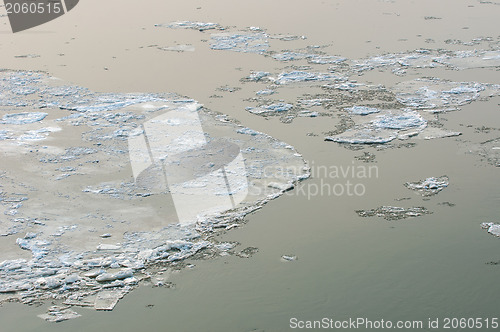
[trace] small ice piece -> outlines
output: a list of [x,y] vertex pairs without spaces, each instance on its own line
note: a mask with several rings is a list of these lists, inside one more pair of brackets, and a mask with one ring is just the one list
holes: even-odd
[[95,302],[94,306],[96,310],[105,310],[109,311],[114,309],[114,308],[118,302],[123,296],[124,295],[122,291],[112,290],[105,290],[98,293]]
[[491,222],[484,222],[486,223],[481,223],[481,227],[484,229],[487,229],[487,232],[495,236],[500,237],[500,224],[498,224]]
[[284,191],[282,192],[288,191],[294,188],[294,184],[292,183],[285,183],[271,182],[266,185],[270,188],[279,189],[277,190]]
[[323,103],[327,102],[332,101],[332,99],[326,98],[318,98],[316,99],[306,99],[300,100],[298,101],[301,106],[306,107],[322,106],[323,104]]
[[300,111],[298,114],[299,117],[318,117],[319,115],[319,113],[315,111],[303,110],[305,111]]
[[435,195],[441,191],[449,185],[449,179],[446,175],[438,177],[431,177],[424,180],[419,181],[415,182],[407,182],[404,184],[408,189],[416,191],[425,197],[431,196]]
[[249,76],[245,78],[246,80],[255,82],[260,81],[264,78],[269,76],[270,74],[269,72],[261,71],[252,71]]
[[500,67],[500,51],[469,50],[467,51],[457,51],[451,54],[433,58],[435,62],[443,64],[454,69],[472,69],[477,68]]
[[461,132],[457,132],[445,130],[441,128],[430,127],[426,127],[419,135],[418,138],[422,138],[426,140],[442,138],[453,137],[462,135],[462,133]]
[[163,47],[158,47],[158,49],[165,51],[184,52],[193,52],[195,51],[195,47],[193,45],[189,44],[181,44],[179,45]]
[[281,259],[284,262],[288,262],[295,261],[299,258],[295,255],[283,255],[282,254]]
[[256,107],[247,107],[246,110],[253,114],[264,115],[268,115],[274,113],[286,112],[293,108],[293,105],[285,103],[278,103]]
[[316,64],[333,64],[342,62],[348,60],[342,57],[322,55],[305,53],[293,52],[284,52],[282,53],[275,54],[272,56],[275,60],[282,61],[294,61],[298,60],[307,59],[308,62]]
[[308,58],[308,62],[316,64],[337,64],[343,62],[347,60],[346,58],[336,56],[320,55],[315,55]]
[[256,92],[256,95],[261,96],[266,96],[271,95],[275,93],[275,91],[270,89],[263,89],[265,90],[260,90]]
[[410,217],[415,217],[423,215],[432,213],[424,207],[414,207],[408,208],[389,206],[382,206],[377,208],[369,210],[357,210],[356,213],[361,217],[371,217],[373,216],[382,217],[387,220],[397,220],[404,219]]
[[219,24],[210,22],[203,22],[181,21],[176,21],[178,22],[173,22],[165,24],[155,24],[155,26],[175,29],[179,28],[186,29],[192,29],[202,31],[215,29],[219,29],[221,28]]
[[81,315],[74,311],[70,309],[70,307],[53,306],[49,308],[46,314],[42,314],[38,315],[38,317],[45,320],[49,322],[59,322],[80,317],[81,317]]
[[302,53],[292,52],[285,52],[281,53],[275,54],[272,56],[275,60],[282,61],[292,61],[299,60],[307,58],[311,56],[311,54]]
[[401,103],[408,107],[423,109],[437,109],[446,108],[450,109],[453,107],[461,106],[469,103],[480,97],[480,93],[485,90],[485,85],[474,82],[455,82],[433,78],[428,79],[417,79],[396,84],[394,91],[396,94],[396,99]]
[[260,134],[259,132],[249,128],[245,127],[237,130],[237,133],[241,134],[252,135],[250,136],[255,136]]
[[349,108],[345,108],[350,114],[359,115],[366,115],[374,113],[379,113],[380,111],[379,109],[371,107],[363,106],[354,106]]
[[404,112],[397,114],[390,112],[389,113],[377,116],[377,119],[372,123],[377,127],[383,129],[393,129],[400,130],[414,128],[424,128],[427,124],[427,123],[418,112],[414,111],[406,110]]
[[97,250],[117,250],[121,249],[121,247],[120,245],[106,244],[100,244],[97,246]]
[[275,81],[276,84],[282,85],[294,83],[307,82],[330,81],[340,81],[344,80],[344,78],[334,74],[328,73],[309,72],[303,71],[292,71],[290,72],[284,72],[278,75],[277,79]]
[[360,129],[350,129],[338,135],[324,137],[326,141],[331,141],[339,143],[356,144],[384,144],[392,141],[397,138],[396,132],[392,131],[383,130],[379,129],[362,128]]
[[40,112],[22,112],[24,113],[6,114],[5,114],[0,122],[0,124],[9,124],[20,125],[33,123],[41,121],[48,115],[48,113]]
[[253,33],[238,33],[234,34],[230,33],[226,33],[212,34],[210,48],[214,50],[229,50],[238,52],[251,53],[257,53],[261,54],[267,51],[269,47],[267,35],[264,33],[258,32]]
[[119,280],[125,279],[131,277],[133,277],[133,273],[132,269],[127,268],[129,269],[122,269],[121,271],[114,273],[104,273],[97,276],[96,279],[99,282],[105,282]]

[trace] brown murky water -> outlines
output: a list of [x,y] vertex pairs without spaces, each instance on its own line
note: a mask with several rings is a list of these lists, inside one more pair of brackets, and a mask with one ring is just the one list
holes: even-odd
[[[461,45],[444,43],[451,38],[466,41],[481,37],[498,37],[500,5],[476,1],[272,1],[184,1],[180,3],[153,1],[86,1],[59,19],[34,29],[12,35],[5,17],[0,18],[0,56],[2,68],[46,71],[52,75],[97,91],[122,92],[174,92],[194,98],[209,108],[230,115],[249,127],[269,134],[294,146],[310,164],[331,166],[376,165],[379,177],[332,179],[319,175],[303,183],[304,191],[296,190],[270,203],[263,209],[247,217],[247,224],[222,236],[224,240],[241,242],[240,248],[256,247],[260,250],[250,258],[228,256],[205,260],[189,260],[195,266],[172,274],[167,279],[176,285],[172,289],[141,287],[125,297],[112,312],[98,312],[83,308],[75,308],[84,317],[57,324],[46,323],[37,317],[46,308],[7,304],[0,308],[0,318],[3,331],[287,331],[292,316],[305,321],[328,317],[341,320],[364,317],[374,320],[423,320],[448,317],[469,318],[500,318],[498,293],[500,268],[486,263],[500,260],[500,240],[480,229],[480,222],[498,221],[500,197],[498,169],[480,158],[464,140],[481,140],[492,135],[474,132],[476,127],[500,128],[499,97],[462,106],[461,111],[443,115],[447,129],[461,131],[463,136],[432,140],[419,140],[413,148],[368,150],[376,155],[376,164],[364,164],[354,158],[364,152],[346,149],[332,142],[324,142],[322,133],[332,130],[337,123],[332,118],[297,118],[290,124],[283,124],[276,118],[262,118],[244,111],[249,99],[262,87],[240,82],[251,70],[275,71],[280,64],[256,54],[214,51],[208,48],[209,32],[157,28],[154,24],[182,20],[210,22],[242,28],[258,25],[271,33],[307,36],[305,40],[272,43],[272,50],[296,49],[310,45],[328,45],[324,51],[351,59],[423,48],[464,49]],[[382,205],[425,206],[432,214],[396,221],[358,217],[354,210],[375,208]],[[461,70],[432,69],[433,76],[456,81],[473,81],[499,84],[498,68]],[[445,174],[451,179],[449,187],[427,200],[406,189],[402,183]],[[332,185],[348,180],[363,184],[367,192],[362,196],[315,195],[309,199],[303,194],[324,183]],[[375,70],[365,74],[359,81],[390,85],[402,79],[389,73]],[[191,43],[195,52],[166,52],[156,48]],[[280,91],[278,100],[299,94],[296,87]],[[232,93],[215,90],[224,85],[243,88]],[[297,255],[297,261],[281,262],[281,255]],[[405,81],[425,75],[418,72],[406,74]],[[27,54],[38,54],[36,58],[18,58]],[[209,98],[216,93],[223,98]]]

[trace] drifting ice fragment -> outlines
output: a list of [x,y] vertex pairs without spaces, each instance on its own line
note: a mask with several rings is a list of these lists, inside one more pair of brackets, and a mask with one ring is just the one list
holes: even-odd
[[404,184],[408,189],[413,190],[419,193],[423,196],[426,197],[435,195],[441,191],[449,185],[449,178],[446,176],[442,176],[440,177],[432,177],[416,182],[407,182]]
[[238,52],[251,53],[262,53],[266,52],[269,47],[267,35],[264,33],[257,32],[259,33],[238,33],[234,34],[228,33],[212,34],[210,48],[214,50],[229,50]]
[[41,121],[48,115],[47,113],[39,112],[33,112],[27,113],[28,112],[25,113],[7,114],[3,116],[2,121],[0,121],[0,124],[12,124],[17,125],[28,124],[37,122]]
[[491,222],[485,222],[487,223],[482,223],[481,226],[483,229],[487,229],[487,232],[498,237],[500,237],[500,224],[498,224]]
[[357,210],[356,213],[361,217],[369,217],[373,216],[382,217],[387,220],[397,220],[404,219],[410,217],[415,217],[431,213],[426,208],[422,207],[414,207],[408,208],[388,206],[382,206],[375,209],[367,210]]
[[188,29],[192,29],[202,31],[214,29],[219,29],[221,28],[219,24],[210,22],[203,22],[181,21],[176,21],[178,22],[173,22],[165,24],[156,24],[155,26],[175,29],[179,28]]
[[275,104],[268,105],[257,107],[247,107],[246,110],[253,114],[266,115],[274,113],[279,113],[288,111],[292,109],[293,105],[284,103],[277,103]]

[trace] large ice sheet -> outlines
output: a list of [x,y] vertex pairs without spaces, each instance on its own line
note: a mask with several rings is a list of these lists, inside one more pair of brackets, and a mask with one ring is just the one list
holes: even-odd
[[[205,108],[193,100],[170,94],[99,94],[80,87],[70,85],[41,73],[2,71],[0,75],[0,91],[3,97],[0,138],[0,149],[3,153],[0,181],[0,241],[4,250],[0,255],[0,302],[10,300],[32,303],[51,298],[63,299],[68,303],[84,303],[101,310],[111,310],[119,299],[152,271],[158,262],[168,264],[193,256],[201,250],[220,251],[212,235],[219,229],[231,228],[242,222],[245,215],[260,208],[309,175],[303,159],[292,147],[267,135],[242,126]],[[77,317],[70,309],[53,310],[42,318],[54,321]],[[26,94],[21,100],[14,90],[21,86],[38,91],[36,98]],[[30,134],[39,135],[39,139],[25,139]],[[15,103],[17,112],[10,111]],[[44,113],[37,111],[41,105]]]

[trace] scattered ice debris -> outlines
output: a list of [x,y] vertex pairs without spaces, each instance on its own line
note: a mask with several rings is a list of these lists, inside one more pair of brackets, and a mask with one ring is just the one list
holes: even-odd
[[295,261],[299,258],[295,255],[282,255],[281,257],[281,261],[286,262],[290,262]]
[[422,196],[426,197],[435,195],[441,191],[449,185],[449,179],[446,175],[438,177],[432,177],[416,182],[407,182],[403,185],[409,189],[418,192]]
[[247,107],[246,110],[251,113],[253,114],[264,115],[268,115],[276,113],[286,112],[292,109],[293,105],[285,103],[274,103],[276,104],[265,105],[257,107]]
[[363,152],[363,154],[358,156],[353,157],[356,159],[364,162],[367,163],[375,162],[376,155],[370,152]]
[[487,230],[487,232],[495,236],[500,237],[500,224],[498,224],[491,222],[484,222],[486,223],[481,223],[481,226],[482,228]]
[[283,41],[292,41],[301,39],[304,40],[308,38],[305,36],[288,35],[284,34],[275,34],[268,37],[271,39],[275,39]]
[[357,115],[366,115],[374,113],[378,113],[381,111],[378,109],[373,107],[361,106],[354,106],[349,108],[345,108],[350,114]]
[[261,54],[267,51],[269,47],[268,38],[266,34],[261,32],[249,33],[241,32],[243,33],[226,33],[212,34],[210,48],[214,50],[229,50],[238,52],[251,53],[257,53]]
[[51,306],[50,308],[49,306],[47,313],[38,315],[38,317],[39,317],[49,322],[59,322],[77,318],[82,316],[69,308],[72,308],[69,306],[64,307],[60,306]]
[[208,22],[204,22],[182,21],[176,21],[178,22],[174,22],[163,24],[155,24],[155,26],[175,29],[179,28],[186,29],[192,29],[201,31],[217,29],[222,29],[220,25],[216,23]]
[[361,217],[371,217],[373,216],[382,217],[387,220],[397,220],[404,219],[410,217],[416,217],[432,213],[424,207],[414,207],[408,208],[388,206],[382,206],[375,209],[367,210],[357,210],[356,213]]
[[333,101],[333,99],[325,98],[319,98],[315,99],[302,99],[298,101],[301,107],[307,107],[322,106],[326,103]]
[[6,114],[5,114],[0,122],[0,124],[9,124],[20,125],[33,123],[41,121],[49,114],[42,112],[24,112],[26,113]]
[[248,247],[235,254],[238,256],[242,258],[249,258],[251,257],[259,251],[259,249],[255,247]]
[[284,72],[278,75],[278,76],[274,81],[275,84],[281,85],[304,82],[312,82],[333,81],[341,81],[345,80],[345,78],[335,74],[329,73],[308,72],[304,71],[293,71],[291,72]]

